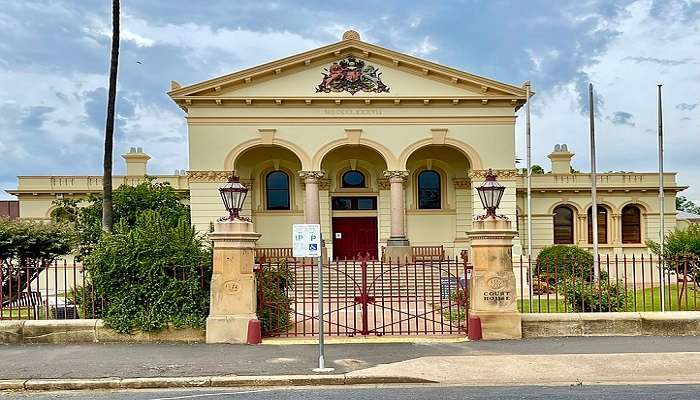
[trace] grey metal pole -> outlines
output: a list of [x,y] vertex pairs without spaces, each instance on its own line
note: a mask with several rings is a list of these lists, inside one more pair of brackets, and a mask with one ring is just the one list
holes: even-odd
[[529,81],[525,84],[526,88],[526,141],[527,153],[526,157],[527,177],[527,199],[527,237],[528,261],[529,299],[529,311],[533,312],[533,277],[531,265],[532,263],[532,219],[531,196],[531,176],[532,172],[531,157],[531,137],[530,102],[530,95],[531,85]]
[[664,157],[663,150],[663,128],[662,105],[661,89],[663,85],[659,84],[657,85],[658,91],[658,148],[659,178],[659,192],[660,224],[660,238],[661,264],[659,265],[660,271],[660,301],[661,311],[665,311],[665,295],[664,250],[665,228],[665,213],[664,184],[663,180],[664,168],[663,161]]
[[595,133],[594,110],[594,96],[592,83],[589,83],[589,119],[590,135],[591,181],[591,188],[592,202],[591,217],[592,235],[594,258],[594,278],[597,282],[599,278],[599,259],[598,236],[597,188],[597,184],[595,144]]
[[[318,368],[314,369],[315,372],[329,372],[334,370],[334,368],[325,368],[325,354],[324,331],[324,297],[323,288],[324,284],[323,277],[323,251],[318,258],[317,266],[318,278],[318,309],[319,315],[318,319],[319,321],[319,363]],[[321,232],[320,242],[323,249],[323,238]]]

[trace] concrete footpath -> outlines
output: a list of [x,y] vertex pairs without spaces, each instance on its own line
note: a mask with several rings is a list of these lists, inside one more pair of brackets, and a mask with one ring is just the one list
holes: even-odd
[[332,344],[327,346],[327,363],[336,369],[333,373],[320,376],[311,371],[317,363],[317,345],[276,345],[134,344],[26,345],[0,345],[0,389],[42,389],[188,387],[341,384],[421,382],[455,383],[472,385],[557,383],[564,384],[607,382],[648,382],[681,383],[700,382],[696,374],[700,366],[700,337],[586,337],[493,342],[445,342]]

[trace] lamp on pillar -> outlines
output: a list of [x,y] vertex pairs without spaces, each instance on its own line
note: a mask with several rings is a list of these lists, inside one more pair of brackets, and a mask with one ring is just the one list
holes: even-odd
[[487,210],[486,217],[496,217],[496,212],[506,188],[496,181],[496,176],[490,168],[485,175],[485,182],[480,186],[477,189],[483,208]]
[[240,211],[243,207],[245,200],[247,196],[248,188],[240,183],[240,178],[233,173],[229,178],[228,183],[219,189],[220,194],[225,207],[229,215],[228,220],[233,221],[240,218]]
[[213,245],[213,269],[210,287],[209,315],[206,322],[206,343],[258,343],[260,335],[260,324],[256,317],[257,303],[256,278],[254,270],[254,258],[256,242],[262,236],[254,231],[253,223],[249,219],[239,216],[247,195],[248,188],[241,184],[239,177],[232,173],[225,185],[219,189],[222,200],[229,215],[217,221],[209,237]]

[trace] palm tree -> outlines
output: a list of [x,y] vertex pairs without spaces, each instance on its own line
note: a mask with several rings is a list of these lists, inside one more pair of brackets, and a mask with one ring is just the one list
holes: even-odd
[[112,39],[110,69],[107,110],[104,147],[103,180],[103,202],[102,225],[104,231],[111,232],[113,224],[112,181],[113,147],[116,95],[119,48],[119,37],[120,27],[119,23],[120,13],[120,0],[112,0]]

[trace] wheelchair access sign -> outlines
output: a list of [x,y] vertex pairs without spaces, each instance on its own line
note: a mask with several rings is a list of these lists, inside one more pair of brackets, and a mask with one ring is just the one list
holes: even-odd
[[321,235],[320,224],[293,224],[293,257],[321,257]]

